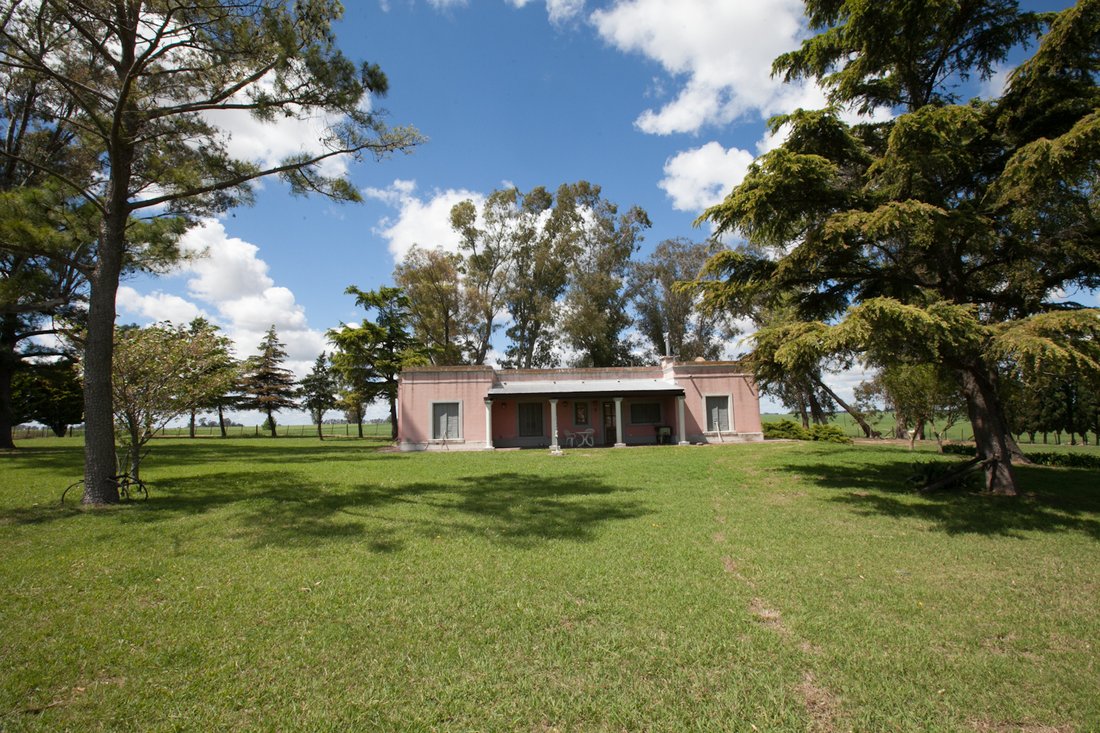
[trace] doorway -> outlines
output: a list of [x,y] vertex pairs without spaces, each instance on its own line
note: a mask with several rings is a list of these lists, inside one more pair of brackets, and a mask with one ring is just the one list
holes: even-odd
[[615,402],[602,402],[602,408],[604,435],[604,446],[613,446],[616,442],[617,433],[616,424]]

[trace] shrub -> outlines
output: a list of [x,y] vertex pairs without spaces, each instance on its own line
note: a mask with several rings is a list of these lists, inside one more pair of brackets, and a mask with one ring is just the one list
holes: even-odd
[[808,431],[800,425],[788,419],[784,419],[778,422],[764,422],[762,428],[765,439],[780,439],[807,440],[811,439]]
[[[913,464],[911,473],[906,480],[909,485],[918,491],[930,485],[951,473],[959,470],[960,464],[956,463],[931,460],[917,462]],[[969,471],[956,476],[952,481],[940,487],[940,491],[961,490],[979,490],[981,486],[981,479],[982,475],[980,471]]]
[[838,443],[852,443],[851,439],[845,435],[842,429],[837,426],[828,424],[822,425],[814,425],[809,431],[799,424],[787,419],[776,422],[769,422],[763,423],[763,434],[766,439],[810,440],[815,441]]
[[813,425],[809,433],[810,439],[816,441],[850,444],[852,441],[843,431],[840,427],[831,424]]
[[1027,457],[1034,463],[1039,465],[1077,468],[1100,469],[1100,455],[1073,452],[1059,453],[1040,452],[1036,453],[1027,453]]

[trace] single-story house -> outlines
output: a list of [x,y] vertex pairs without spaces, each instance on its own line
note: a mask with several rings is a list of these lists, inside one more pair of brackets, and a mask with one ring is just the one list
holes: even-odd
[[487,449],[511,447],[536,447],[561,448],[675,443],[682,444],[751,441],[763,440],[758,395],[752,378],[738,362],[681,362],[667,356],[655,367],[509,370],[500,370],[487,366],[428,366],[405,369],[400,375],[398,392],[399,448],[406,451],[432,449]]

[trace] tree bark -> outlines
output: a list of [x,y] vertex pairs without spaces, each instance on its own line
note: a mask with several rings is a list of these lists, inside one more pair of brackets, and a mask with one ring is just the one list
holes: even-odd
[[13,433],[15,422],[12,388],[12,381],[18,358],[15,353],[14,346],[9,346],[7,339],[3,339],[0,345],[0,449],[10,450],[15,448]]
[[389,400],[389,405],[391,428],[391,440],[396,442],[398,435],[397,408],[396,397],[391,397]]
[[220,431],[222,438],[226,438],[227,434],[224,415],[224,410],[223,406],[219,403],[218,408],[218,415]]
[[125,209],[120,206],[105,218],[101,233],[99,262],[89,279],[90,288],[86,338],[84,352],[85,472],[84,504],[95,505],[117,503],[120,497],[112,477],[116,470],[112,392],[112,369],[116,298],[125,244]]
[[986,480],[986,491],[997,495],[1015,496],[1019,494],[1012,466],[1012,455],[1007,438],[1008,428],[993,379],[981,362],[961,369],[963,393],[966,398],[977,450],[977,457],[983,460]]
[[837,394],[822,381],[818,379],[818,386],[826,392],[834,402],[847,412],[858,424],[865,434],[866,438],[880,437],[876,430],[875,432],[860,412],[840,398]]

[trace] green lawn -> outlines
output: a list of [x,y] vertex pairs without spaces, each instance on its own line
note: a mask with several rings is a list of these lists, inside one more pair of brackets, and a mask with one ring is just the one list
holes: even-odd
[[80,445],[72,440],[35,440],[0,459],[0,730],[559,731],[1100,731],[1100,471],[1028,467],[1018,469],[1029,497],[1016,502],[968,495],[920,497],[900,489],[914,456],[900,447],[795,443],[584,451],[408,454],[382,453],[360,440],[156,440],[146,466],[151,499],[97,512],[57,507],[57,496],[80,472]]

